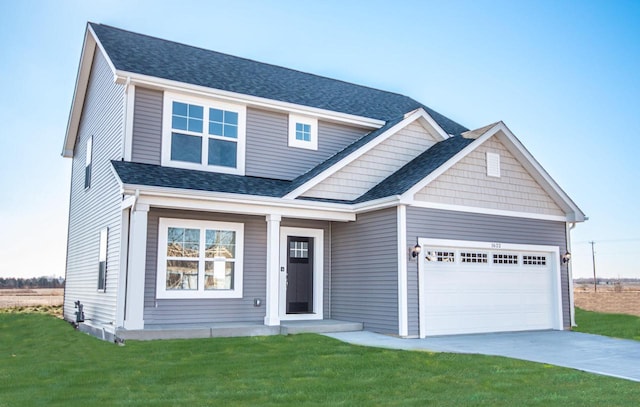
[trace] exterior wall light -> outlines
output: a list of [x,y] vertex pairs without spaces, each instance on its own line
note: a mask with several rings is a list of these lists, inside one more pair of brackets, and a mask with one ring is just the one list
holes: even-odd
[[418,256],[420,254],[421,250],[421,246],[418,244],[416,244],[413,248],[411,252],[412,259]]
[[567,252],[562,256],[562,263],[565,264],[569,262],[571,258],[571,253]]

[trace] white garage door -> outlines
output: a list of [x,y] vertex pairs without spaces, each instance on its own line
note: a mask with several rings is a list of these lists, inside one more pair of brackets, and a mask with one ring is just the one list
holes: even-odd
[[421,280],[421,336],[551,329],[561,329],[561,302],[558,287],[559,286],[557,248],[546,246],[507,245],[494,243],[464,242],[464,246],[446,245],[435,245],[423,238],[420,269]]

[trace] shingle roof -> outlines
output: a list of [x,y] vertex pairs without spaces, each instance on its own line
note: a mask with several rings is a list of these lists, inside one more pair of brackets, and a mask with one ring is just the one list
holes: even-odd
[[120,161],[112,161],[112,165],[123,184],[152,186],[203,191],[241,194],[274,197],[281,197],[287,192],[290,186],[290,181],[286,181],[245,176],[208,172],[132,162]]
[[448,134],[458,135],[468,129],[412,99],[406,96],[302,72],[161,39],[131,32],[105,25],[89,23],[116,69],[166,79],[317,108],[388,121],[420,107],[424,108]]

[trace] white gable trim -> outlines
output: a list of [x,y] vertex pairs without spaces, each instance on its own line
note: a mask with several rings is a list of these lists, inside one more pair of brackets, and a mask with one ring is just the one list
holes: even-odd
[[483,214],[499,216],[523,218],[567,222],[567,217],[565,216],[541,214],[526,212],[513,211],[497,209],[448,204],[432,202],[418,201],[413,201],[403,202],[410,206],[415,207],[453,211],[479,214]]
[[528,151],[503,122],[499,122],[489,128],[479,137],[441,166],[400,196],[403,201],[413,201],[414,195],[428,185],[462,159],[481,145],[487,140],[500,132],[504,137],[498,136],[505,146],[519,161],[525,168],[541,186],[568,215],[562,219],[566,221],[579,222],[586,220],[586,216],[550,176]]
[[404,119],[372,140],[351,153],[335,164],[294,190],[283,197],[287,199],[295,199],[331,176],[383,142],[410,124],[415,121],[420,121],[421,124],[426,123],[435,130],[435,133],[443,140],[449,137],[442,129],[428,114],[424,109],[420,108],[412,112],[407,113]]

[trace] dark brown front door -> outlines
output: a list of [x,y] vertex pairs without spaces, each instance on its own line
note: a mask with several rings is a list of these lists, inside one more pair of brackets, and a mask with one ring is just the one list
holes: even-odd
[[286,310],[287,314],[313,313],[313,254],[314,238],[310,237],[304,237],[288,236],[287,241],[287,279]]

